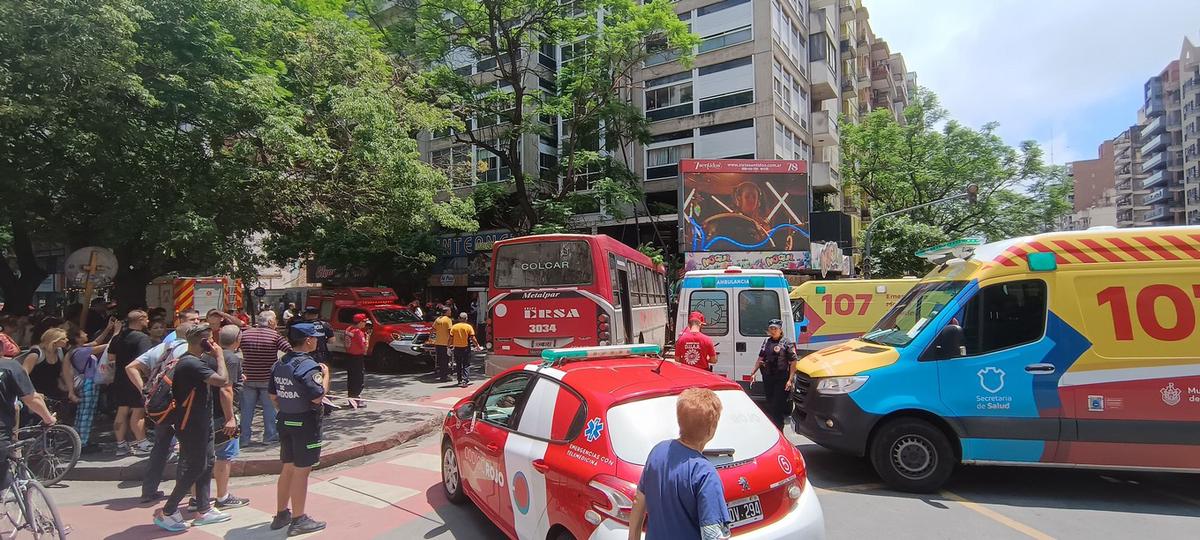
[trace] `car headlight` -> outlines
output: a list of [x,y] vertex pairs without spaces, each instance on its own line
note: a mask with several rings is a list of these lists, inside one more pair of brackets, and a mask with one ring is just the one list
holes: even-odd
[[816,389],[818,393],[825,394],[845,394],[850,393],[862,387],[868,380],[868,376],[850,376],[848,377],[832,377],[820,379]]

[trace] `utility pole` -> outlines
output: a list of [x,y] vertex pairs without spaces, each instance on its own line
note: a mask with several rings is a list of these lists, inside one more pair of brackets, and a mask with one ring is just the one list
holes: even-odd
[[873,218],[865,234],[864,244],[863,273],[864,278],[869,279],[871,270],[870,265],[871,242],[873,230],[878,223],[886,218],[905,213],[918,209],[955,200],[966,198],[971,205],[976,203],[979,189],[977,184],[970,184],[963,193],[928,202],[916,205],[906,208],[883,214]]

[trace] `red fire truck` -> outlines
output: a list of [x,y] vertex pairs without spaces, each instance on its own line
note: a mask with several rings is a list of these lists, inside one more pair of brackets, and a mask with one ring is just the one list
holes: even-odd
[[369,360],[373,367],[379,369],[397,368],[401,364],[416,361],[429,362],[430,358],[423,346],[430,336],[432,327],[403,306],[398,305],[398,296],[391,288],[360,287],[343,287],[339,288],[315,289],[308,293],[305,306],[319,308],[321,320],[328,321],[335,334],[329,345],[331,352],[345,353],[345,330],[355,323],[353,319],[356,314],[365,314],[372,323],[368,346]]
[[494,245],[488,304],[489,336],[485,373],[493,375],[519,363],[535,361],[544,349],[635,343],[666,345],[668,312],[665,269],[640,252],[606,235],[551,234],[519,237],[497,241]]

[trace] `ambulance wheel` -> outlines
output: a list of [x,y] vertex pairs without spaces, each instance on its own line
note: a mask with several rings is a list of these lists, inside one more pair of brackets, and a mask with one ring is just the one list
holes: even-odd
[[933,492],[942,486],[952,473],[957,463],[957,458],[949,439],[940,429],[926,421],[915,418],[896,418],[882,426],[871,440],[869,454],[873,467],[888,486],[900,491],[923,493]]
[[441,470],[442,476],[442,485],[447,498],[451,502],[455,504],[462,504],[468,500],[463,490],[461,471],[456,453],[451,442],[448,440],[443,441],[442,450]]
[[380,345],[374,349],[371,356],[366,361],[366,366],[370,371],[379,372],[385,372],[390,370],[393,366],[392,358],[393,354],[386,346]]

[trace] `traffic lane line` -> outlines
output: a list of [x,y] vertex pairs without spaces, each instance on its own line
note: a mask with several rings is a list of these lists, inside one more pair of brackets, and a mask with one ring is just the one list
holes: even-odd
[[959,504],[1007,527],[1037,540],[1053,540],[1055,538],[1034,528],[958,495],[952,492],[943,490],[938,493],[943,497]]

